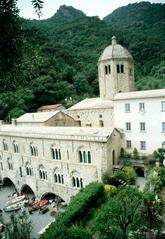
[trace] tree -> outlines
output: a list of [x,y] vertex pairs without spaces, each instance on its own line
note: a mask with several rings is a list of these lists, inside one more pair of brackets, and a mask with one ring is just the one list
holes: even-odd
[[141,221],[141,206],[143,202],[143,200],[142,193],[138,191],[138,189],[128,186],[126,187],[121,187],[118,192],[114,197],[110,199],[102,209],[100,213],[96,219],[96,231],[98,231],[99,237],[100,235],[102,239],[126,239],[130,233],[138,229],[142,226]]
[[31,232],[32,228],[31,221],[30,221],[28,216],[25,212],[23,213],[15,213],[11,214],[10,219],[10,221],[5,225],[5,229],[7,237],[7,238],[12,239],[30,239],[31,237]]

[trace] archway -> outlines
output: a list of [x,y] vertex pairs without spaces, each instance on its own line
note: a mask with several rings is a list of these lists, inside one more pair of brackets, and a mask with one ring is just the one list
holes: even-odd
[[144,177],[144,168],[138,167],[136,168],[135,169],[136,173],[138,177]]
[[60,196],[55,194],[56,193],[49,192],[45,192],[41,197],[41,201],[44,200],[48,200],[48,202],[52,204],[53,207],[63,208],[63,207],[67,206],[67,204]]
[[2,180],[2,186],[5,194],[9,195],[7,196],[11,196],[18,191],[17,190],[17,189],[14,183],[10,178],[6,177]]
[[24,195],[22,194],[27,195],[28,195],[29,198],[33,198],[34,200],[35,196],[34,192],[29,185],[25,184],[26,185],[23,185],[20,191],[21,195]]

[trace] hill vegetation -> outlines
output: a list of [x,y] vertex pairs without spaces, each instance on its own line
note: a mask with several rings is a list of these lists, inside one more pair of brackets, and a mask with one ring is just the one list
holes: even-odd
[[[165,36],[164,32],[165,24],[165,19],[164,15],[165,9],[165,4],[151,4],[147,2],[131,4],[125,7],[119,8],[102,20],[97,17],[88,17],[82,12],[72,7],[61,6],[55,15],[46,20],[28,20],[22,19],[22,27],[24,36],[23,55],[23,61],[17,63],[17,71],[7,75],[7,81],[3,81],[0,88],[1,98],[0,102],[1,108],[0,113],[2,119],[10,119],[28,111],[32,111],[42,104],[61,103],[69,106],[86,97],[99,96],[97,69],[97,61],[103,50],[107,45],[111,44],[111,36],[116,35],[119,43],[128,48],[135,60],[135,66],[136,88],[140,90],[144,89],[165,88],[165,57],[164,48]],[[24,89],[27,94],[21,94]]]

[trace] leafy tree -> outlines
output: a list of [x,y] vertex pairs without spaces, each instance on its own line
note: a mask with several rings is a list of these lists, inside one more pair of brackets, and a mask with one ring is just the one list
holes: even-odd
[[7,238],[14,239],[31,239],[31,233],[32,227],[31,222],[28,217],[26,213],[12,213],[10,217],[10,221],[5,225]]
[[116,195],[104,205],[96,219],[95,226],[96,224],[96,228],[95,228],[99,235],[101,239],[124,239],[128,238],[129,233],[135,231],[133,230],[138,229],[142,226],[141,221],[141,206],[143,201],[142,194],[136,189],[129,186],[124,188],[124,187],[120,189]]

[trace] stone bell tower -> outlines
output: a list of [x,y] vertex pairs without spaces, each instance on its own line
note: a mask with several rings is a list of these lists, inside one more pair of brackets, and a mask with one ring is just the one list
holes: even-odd
[[112,38],[112,43],[110,46],[106,47],[99,59],[98,64],[99,85],[100,93],[100,97],[103,99],[107,99],[111,100],[113,99],[115,94],[121,92],[126,92],[133,91],[134,89],[134,64],[133,59],[131,55],[126,48],[122,47],[121,45],[117,44],[115,35]]

